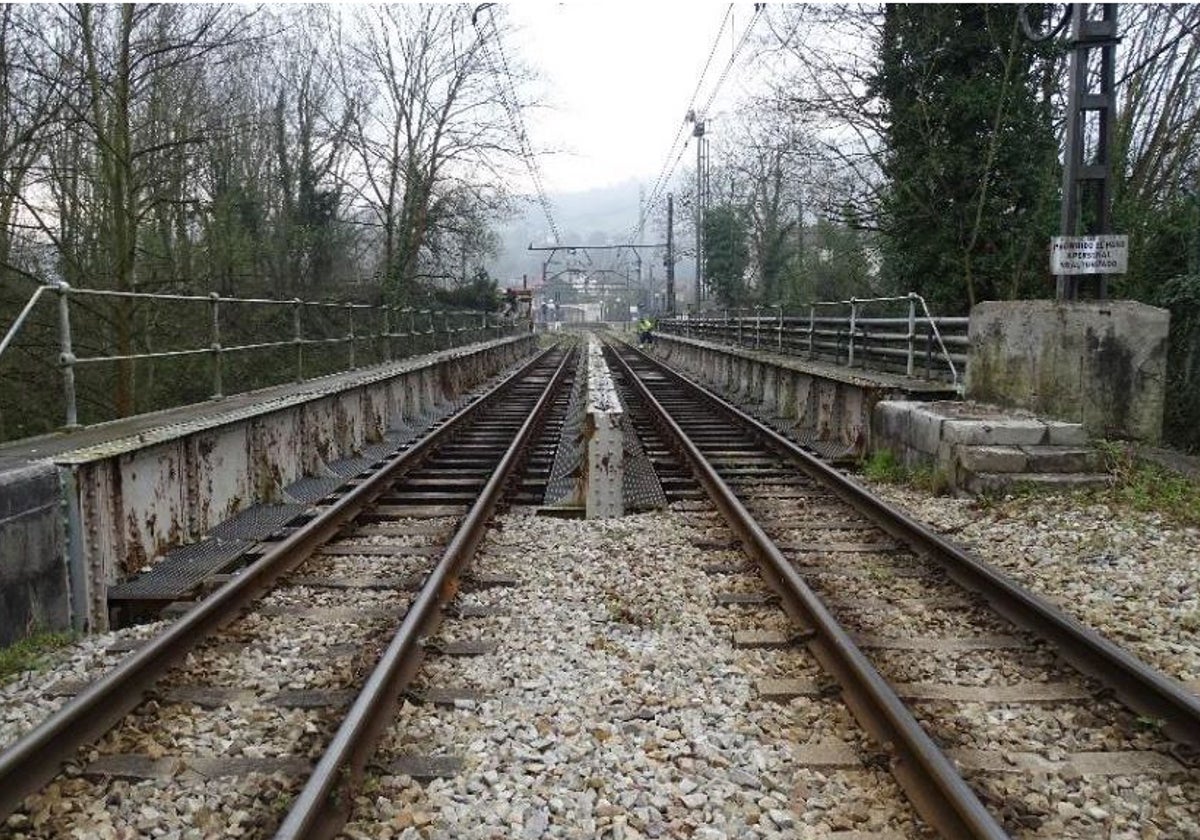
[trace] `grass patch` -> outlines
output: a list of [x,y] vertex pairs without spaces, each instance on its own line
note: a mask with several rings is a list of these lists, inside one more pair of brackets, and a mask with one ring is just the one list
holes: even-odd
[[4,682],[22,672],[38,669],[44,662],[47,654],[71,643],[74,637],[70,632],[37,632],[6,648],[0,649],[0,682]]
[[1189,526],[1200,526],[1200,484],[1159,465],[1138,461],[1129,448],[1117,443],[1102,443],[1100,447],[1107,470],[1114,476],[1114,484],[1109,488],[1093,491],[1098,500],[1128,507],[1141,512],[1156,512],[1177,523]]
[[883,483],[898,484],[907,482],[909,478],[909,470],[899,461],[891,450],[881,449],[871,453],[863,463],[862,468],[864,476],[870,480]]
[[881,483],[907,485],[940,496],[949,493],[951,485],[949,478],[942,470],[925,466],[910,468],[901,463],[891,450],[882,449],[871,453],[861,466],[864,477],[872,481]]

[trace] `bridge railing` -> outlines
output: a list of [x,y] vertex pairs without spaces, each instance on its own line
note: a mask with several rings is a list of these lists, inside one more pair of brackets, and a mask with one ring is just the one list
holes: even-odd
[[813,302],[799,312],[787,312],[781,305],[702,312],[659,321],[657,329],[661,332],[826,361],[852,368],[902,374],[910,377],[949,382],[961,391],[969,346],[967,317],[933,317],[920,294]]
[[[517,330],[516,322],[497,313],[469,310],[446,310],[294,299],[250,298],[226,296],[152,293],[75,288],[59,281],[36,288],[0,341],[0,363],[44,297],[57,299],[57,363],[62,375],[65,428],[79,426],[76,372],[79,367],[149,360],[208,357],[211,380],[210,395],[214,400],[224,397],[224,371],[227,356],[258,351],[291,349],[294,360],[293,381],[300,382],[312,376],[357,369],[363,346],[369,346],[374,361],[384,361],[507,335]],[[141,301],[208,307],[204,327],[210,342],[201,346],[120,354],[105,351],[83,356],[76,350],[76,309],[71,302],[84,299],[105,299],[130,304]],[[306,348],[345,346],[345,364],[314,374],[306,357]],[[240,337],[230,344],[222,341],[230,324],[229,307],[256,307],[276,314],[237,319],[242,333],[254,338]],[[176,334],[182,332],[183,319],[196,314],[193,310],[178,315]],[[318,312],[326,315],[318,329],[307,316]],[[263,325],[276,327],[274,334],[260,336]],[[281,323],[291,323],[280,331]],[[195,331],[195,321],[188,328]]]

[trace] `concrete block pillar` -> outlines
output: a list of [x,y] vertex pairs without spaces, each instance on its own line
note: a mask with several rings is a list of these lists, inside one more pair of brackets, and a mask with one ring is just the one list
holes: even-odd
[[624,478],[622,421],[623,409],[598,341],[592,335],[589,339],[587,370],[587,394],[584,432],[586,451],[585,510],[587,519],[619,517],[623,515]]
[[969,331],[970,346],[964,395],[970,400],[1031,410],[1039,415],[1082,424],[1091,436],[1157,443],[1161,438],[1169,323],[1169,311],[1133,301],[1012,301],[979,303],[971,312]]
[[[65,630],[71,627],[70,597],[58,469],[53,464],[41,463],[17,469],[0,475],[0,647],[8,645],[24,637],[31,630]],[[76,583],[84,576],[81,570],[72,570]]]

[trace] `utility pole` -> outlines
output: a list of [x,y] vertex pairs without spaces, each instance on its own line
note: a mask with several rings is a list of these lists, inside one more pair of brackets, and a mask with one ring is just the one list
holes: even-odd
[[673,194],[668,192],[667,201],[667,236],[665,261],[666,275],[666,312],[672,317],[675,313],[675,277],[674,270],[675,262],[673,242]]
[[697,140],[696,191],[695,200],[695,257],[696,299],[697,305],[705,299],[703,260],[704,243],[703,230],[704,209],[706,204],[705,175],[705,120],[693,111],[687,116],[694,124],[693,135]]
[[[1063,238],[1080,236],[1081,205],[1091,203],[1087,234],[1099,235],[1111,234],[1112,157],[1116,105],[1115,88],[1115,53],[1117,41],[1117,5],[1113,3],[1098,4],[1103,17],[1096,19],[1089,18],[1089,3],[1075,3],[1071,8],[1070,57],[1066,138],[1060,232]],[[1078,299],[1081,276],[1075,273],[1058,273],[1055,295],[1059,301]],[[1096,114],[1094,158],[1090,161],[1084,161],[1084,141],[1090,112]],[[1099,50],[1099,90],[1090,90],[1089,67],[1092,50]],[[1097,274],[1097,299],[1107,298],[1107,276],[1103,273],[1088,271]]]

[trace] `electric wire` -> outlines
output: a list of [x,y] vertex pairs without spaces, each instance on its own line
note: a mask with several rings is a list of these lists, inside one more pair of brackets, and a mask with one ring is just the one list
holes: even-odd
[[[761,14],[764,4],[755,4],[754,12],[703,106],[698,113],[703,114],[708,112],[722,87],[738,60]],[[662,191],[669,182],[682,157],[688,146],[686,141],[669,168],[665,168],[657,181],[649,199],[644,208],[638,225],[634,229],[637,236],[641,235],[645,220],[662,199]],[[689,116],[694,116],[693,106],[703,80],[703,73],[689,106]],[[725,27],[724,21],[717,37],[718,42]],[[681,132],[688,121],[686,117],[679,130]],[[668,154],[668,161],[674,149],[674,143]],[[705,74],[710,65],[706,61]],[[712,51],[708,59],[711,63]],[[677,142],[679,134],[675,135]]]
[[[520,154],[529,172],[539,203],[557,245],[562,241],[541,176],[540,172],[524,122],[514,81],[503,48],[501,36],[491,4],[482,4],[472,16],[472,24],[476,27],[485,57],[498,86],[502,104],[508,116],[518,143]],[[503,78],[498,70],[487,41],[478,22],[478,12],[487,8],[494,35],[496,51],[499,55]]]
[[672,156],[687,126],[689,117],[694,113],[695,102],[720,44],[722,36],[730,20],[733,8],[732,2],[727,7],[719,29],[714,38],[711,47],[688,104],[685,114],[669,147],[661,170],[653,185],[638,221],[631,230],[628,238],[632,241],[639,239],[643,232],[646,218],[651,210],[660,200],[661,191],[669,181],[690,141],[686,139],[673,161]]
[[493,11],[489,7],[489,14],[496,37],[496,45],[504,72],[509,84],[514,110],[517,115],[521,139],[523,143],[526,157],[540,202],[552,231],[556,244],[560,242],[561,238],[551,210],[551,206],[541,176],[540,169],[537,165],[532,146],[521,113],[514,80],[511,74]]
[[764,4],[756,4],[754,12],[742,35],[709,96],[702,111],[707,113],[724,83],[728,77],[730,72],[736,64],[745,45],[748,41],[762,10]]
[[688,116],[693,113],[696,99],[702,86],[721,40],[722,35],[730,19],[733,7],[731,3],[727,8],[720,27],[714,38],[713,43],[689,101],[684,119],[682,119],[666,156],[663,167],[650,192],[651,199],[657,196],[661,184],[668,170],[672,154],[688,122]]

